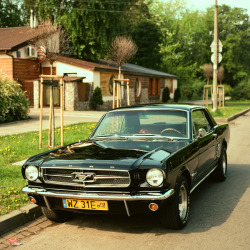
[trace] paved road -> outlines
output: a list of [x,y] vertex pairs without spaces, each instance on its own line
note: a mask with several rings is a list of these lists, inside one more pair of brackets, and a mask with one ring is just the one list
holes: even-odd
[[[26,132],[33,131],[39,131],[40,125],[40,110],[31,108],[29,114],[29,119],[5,124],[0,124],[0,136],[3,135],[8,135]],[[102,115],[106,113],[105,111],[64,111],[63,116],[64,114],[64,125],[67,125],[75,123],[86,122],[98,122]],[[43,110],[43,129],[48,129],[49,127],[49,109],[47,108]],[[60,109],[55,109],[55,126],[57,127],[61,126],[61,113]]]
[[[189,223],[183,230],[179,231],[168,230],[163,228],[157,221],[155,217],[143,216],[138,216],[129,218],[124,216],[79,215],[71,221],[61,224],[51,223],[44,218],[39,228],[39,222],[29,230],[29,226],[25,226],[19,229],[18,233],[23,245],[19,249],[35,250],[46,249],[157,249],[244,249],[250,249],[250,187],[250,159],[249,155],[250,151],[250,111],[230,124],[231,134],[231,139],[228,151],[229,172],[226,182],[222,183],[214,183],[209,179],[198,188],[195,191],[192,195],[191,211]],[[15,233],[10,236],[15,237]]]

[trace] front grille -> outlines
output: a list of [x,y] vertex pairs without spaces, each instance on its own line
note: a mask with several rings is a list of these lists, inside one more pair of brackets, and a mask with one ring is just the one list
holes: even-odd
[[62,169],[57,167],[53,168],[52,166],[48,168],[42,168],[42,174],[44,182],[50,184],[65,185],[69,186],[90,187],[128,187],[130,184],[130,176],[128,171],[106,170],[108,171],[102,170],[95,170],[91,169],[85,170],[73,168]]

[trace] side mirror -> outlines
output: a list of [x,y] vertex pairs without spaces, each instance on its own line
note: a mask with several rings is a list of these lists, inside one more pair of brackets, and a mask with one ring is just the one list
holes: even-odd
[[200,128],[198,131],[199,138],[200,137],[204,137],[206,134],[207,133],[205,129],[204,128]]

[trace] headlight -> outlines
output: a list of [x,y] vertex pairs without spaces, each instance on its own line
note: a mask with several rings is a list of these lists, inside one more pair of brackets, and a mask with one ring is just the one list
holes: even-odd
[[164,175],[163,171],[159,169],[150,169],[147,173],[146,178],[147,182],[152,186],[159,186],[163,183]]
[[38,168],[34,166],[28,166],[25,170],[25,174],[26,178],[30,181],[35,181],[38,177]]

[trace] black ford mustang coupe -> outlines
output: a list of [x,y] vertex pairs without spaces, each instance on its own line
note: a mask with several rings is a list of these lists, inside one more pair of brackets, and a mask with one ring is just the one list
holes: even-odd
[[228,125],[217,125],[207,109],[200,106],[178,105],[152,105],[148,106],[131,107],[115,109],[104,115],[87,140],[60,147],[32,157],[26,161],[22,168],[23,176],[29,184],[23,188],[23,192],[27,193],[31,202],[40,205],[44,214],[48,219],[59,222],[69,219],[73,212],[98,213],[125,213],[129,216],[138,213],[156,213],[163,225],[169,228],[180,229],[186,225],[188,219],[190,206],[190,195],[197,186],[207,177],[211,174],[215,180],[224,181],[227,175],[227,150],[230,134]]

